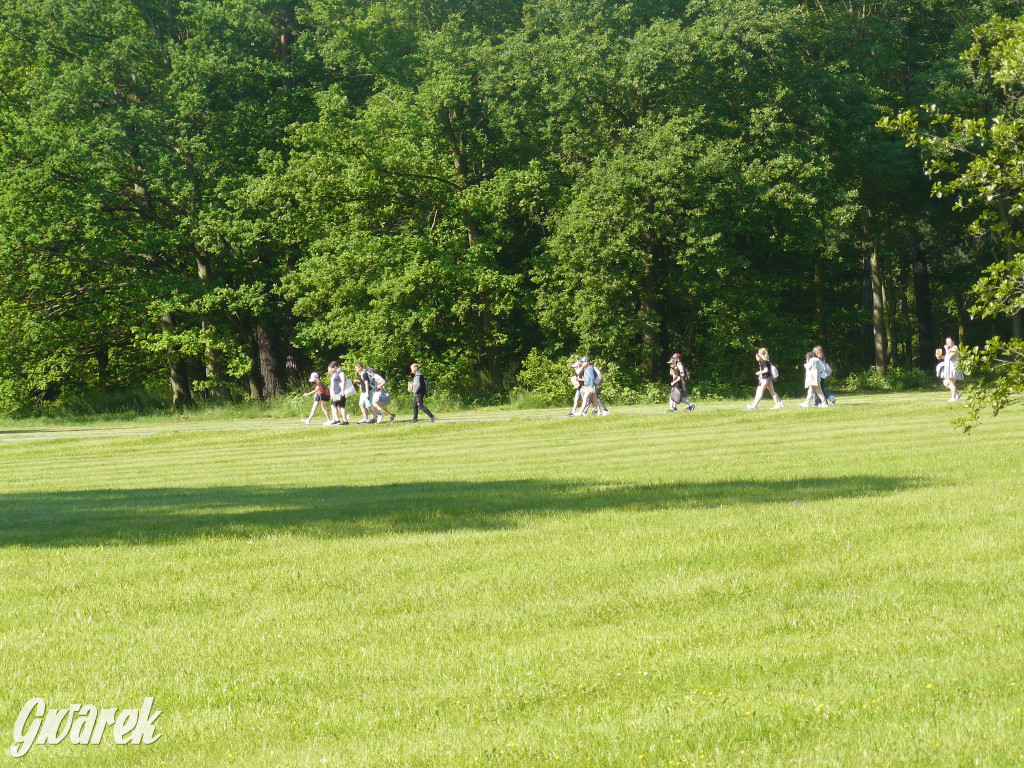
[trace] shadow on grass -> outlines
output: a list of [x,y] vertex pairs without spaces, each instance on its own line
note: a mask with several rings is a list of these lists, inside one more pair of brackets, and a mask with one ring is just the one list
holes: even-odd
[[156,488],[135,490],[48,492],[0,495],[0,546],[64,547],[78,545],[168,543],[201,536],[251,537],[281,532],[328,538],[411,532],[439,532],[463,529],[496,530],[514,527],[523,517],[585,513],[608,509],[627,512],[664,508],[713,508],[747,504],[786,504],[795,508],[804,502],[882,495],[927,484],[923,478],[853,476],[785,481],[731,481],[648,485],[571,483],[539,480],[475,482],[423,482],[364,487],[334,486],[316,488],[248,487],[218,487],[198,489]]

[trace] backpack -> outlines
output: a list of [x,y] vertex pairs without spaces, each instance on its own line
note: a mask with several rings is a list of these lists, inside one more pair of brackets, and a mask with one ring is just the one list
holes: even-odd
[[428,393],[428,381],[426,377],[421,375],[422,381],[422,389],[421,396],[426,397]]
[[323,383],[323,381],[318,379],[316,383],[316,394],[323,396],[329,395],[329,389],[327,385]]
[[777,367],[772,363],[770,363],[770,369],[772,381],[777,381],[779,374]]
[[680,379],[684,382],[690,382],[690,371],[685,365],[680,362],[679,364],[679,369],[677,369],[677,373],[681,373]]
[[594,380],[595,386],[601,386],[603,383],[603,376],[599,369],[595,366],[591,366],[594,368],[594,375],[595,373]]

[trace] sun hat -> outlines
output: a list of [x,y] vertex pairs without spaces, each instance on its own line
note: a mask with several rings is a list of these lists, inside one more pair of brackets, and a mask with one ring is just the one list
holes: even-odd
[[682,359],[681,358],[681,354],[677,352],[672,355],[672,357],[666,362],[671,362]]
[[309,381],[311,383],[319,379],[318,373],[315,371],[310,374]]

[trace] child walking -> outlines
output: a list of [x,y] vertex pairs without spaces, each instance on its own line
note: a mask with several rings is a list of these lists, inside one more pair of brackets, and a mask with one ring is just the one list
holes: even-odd
[[319,405],[327,420],[324,423],[325,427],[331,425],[333,420],[325,404],[330,401],[330,396],[328,387],[320,380],[318,373],[315,371],[310,374],[309,383],[314,385],[313,389],[309,392],[303,394],[304,397],[309,396],[314,396],[314,402],[309,417],[302,419],[305,424],[309,425]]

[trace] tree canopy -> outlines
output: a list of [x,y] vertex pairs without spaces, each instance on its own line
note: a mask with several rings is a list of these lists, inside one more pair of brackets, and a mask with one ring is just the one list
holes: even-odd
[[[837,368],[926,366],[937,338],[951,334],[967,344],[1012,335],[1009,314],[976,303],[1017,301],[1018,294],[983,293],[1017,273],[1019,193],[1011,154],[992,158],[1003,170],[997,183],[961,161],[981,144],[1006,147],[1015,121],[995,116],[1019,88],[1008,60],[1015,21],[993,21],[975,38],[972,29],[1017,3],[754,0],[530,0],[258,0],[95,3],[88,0],[0,0],[0,412],[67,391],[169,382],[178,407],[197,397],[270,396],[324,358],[361,359],[396,373],[418,358],[439,386],[482,400],[509,390],[530,352],[554,360],[579,351],[607,359],[635,383],[658,380],[667,353],[681,350],[697,380],[724,390],[745,382],[754,348],[769,345],[776,360],[797,359],[808,344],[825,343]],[[891,118],[915,137],[904,109],[935,102],[936,138],[907,145],[879,122]],[[922,153],[940,184],[935,195],[921,170]],[[959,211],[946,204],[954,192],[963,198]]]

